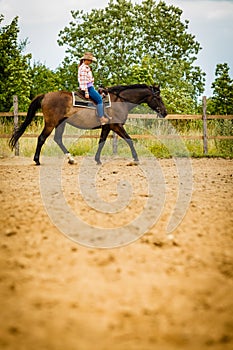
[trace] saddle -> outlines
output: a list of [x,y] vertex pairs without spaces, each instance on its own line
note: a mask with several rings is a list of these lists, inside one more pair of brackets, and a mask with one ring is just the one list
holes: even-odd
[[[96,103],[91,99],[90,98],[88,99],[85,98],[85,93],[81,90],[79,88],[79,90],[72,92],[73,102],[73,106],[80,107],[95,109],[96,109]],[[112,106],[111,105],[110,95],[109,95],[107,90],[102,88],[99,88],[98,91],[102,97],[104,106],[104,108],[108,108]]]

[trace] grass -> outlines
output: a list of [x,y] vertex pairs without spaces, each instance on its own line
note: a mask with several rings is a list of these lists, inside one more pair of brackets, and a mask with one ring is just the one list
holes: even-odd
[[[160,158],[169,158],[173,156],[182,157],[203,157],[203,140],[175,138],[177,139],[160,139],[160,135],[191,136],[202,136],[202,120],[187,121],[181,120],[139,120],[129,120],[126,125],[126,129],[129,135],[147,135],[153,138],[143,139],[143,138],[133,140],[139,157],[146,156],[144,157],[154,156]],[[71,134],[76,136],[73,138],[64,138],[64,142],[68,150],[75,156],[94,155],[98,146],[98,138],[80,138],[81,135],[100,135],[100,130],[90,130],[86,131],[74,128],[68,125],[66,127],[65,134]],[[233,158],[233,140],[208,140],[208,141],[208,157],[224,157]],[[210,120],[208,123],[208,136],[223,135],[232,135],[232,120]],[[20,140],[20,156],[31,157],[35,154],[37,138],[22,138]],[[46,156],[57,156],[62,155],[62,152],[53,140],[53,133],[47,140],[42,150],[42,154]],[[118,138],[118,155],[131,158],[131,153],[129,147],[123,140]],[[0,157],[6,157],[13,154],[8,145],[8,139],[0,138]],[[43,127],[41,120],[36,120],[27,128],[26,133],[30,133],[39,135]],[[12,134],[12,124],[7,120],[1,120],[0,129],[0,134]],[[108,138],[102,152],[103,155],[112,156],[113,152],[112,138]]]

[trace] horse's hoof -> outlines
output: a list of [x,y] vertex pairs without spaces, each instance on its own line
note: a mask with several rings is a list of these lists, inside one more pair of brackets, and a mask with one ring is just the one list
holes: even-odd
[[126,165],[129,166],[135,166],[139,165],[139,161],[138,160],[134,160],[130,162]]
[[102,163],[99,159],[99,161],[96,161],[97,165],[102,165]]
[[75,160],[70,153],[67,154],[68,164],[75,164]]
[[40,165],[40,161],[35,159],[34,158],[35,165],[38,166]]
[[68,160],[68,164],[75,164],[75,160],[73,158],[69,158]]

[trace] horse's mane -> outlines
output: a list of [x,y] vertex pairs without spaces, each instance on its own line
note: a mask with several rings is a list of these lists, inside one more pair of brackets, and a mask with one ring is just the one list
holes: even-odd
[[123,91],[127,89],[133,89],[144,88],[142,89],[148,88],[148,85],[144,84],[132,84],[128,85],[118,85],[110,87],[108,87],[108,92],[118,94]]

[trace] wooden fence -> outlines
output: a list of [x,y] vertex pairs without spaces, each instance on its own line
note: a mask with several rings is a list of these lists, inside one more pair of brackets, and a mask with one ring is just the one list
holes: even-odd
[[[203,132],[201,136],[195,135],[178,135],[174,134],[168,135],[160,135],[157,137],[161,140],[162,139],[174,139],[178,138],[185,139],[196,139],[203,140],[203,152],[206,156],[208,153],[208,140],[212,139],[225,140],[233,140],[233,136],[220,135],[212,136],[208,136],[207,120],[214,119],[226,119],[233,120],[233,115],[206,115],[206,98],[204,95],[203,100],[203,111],[202,115],[189,115],[173,114],[167,115],[165,119],[158,119],[161,120],[203,120]],[[19,117],[25,117],[27,113],[23,112],[18,112],[18,103],[17,96],[14,96],[13,99],[14,112],[0,112],[0,118],[5,117],[14,118],[14,130],[18,128]],[[129,114],[128,119],[141,119],[145,120],[152,119],[157,119],[155,114]],[[155,139],[155,135],[145,135],[141,134],[137,135],[131,135],[132,139]],[[113,153],[117,153],[117,135],[113,132]],[[99,138],[99,134],[94,135],[82,135],[78,137],[82,138]],[[21,136],[28,138],[34,137],[38,137],[38,134],[28,134],[26,133]],[[15,149],[15,155],[19,156],[19,143],[17,142]],[[63,138],[77,138],[77,135],[64,135]],[[8,138],[11,136],[8,134],[0,134],[0,138]],[[36,116],[43,116],[43,113],[37,113]]]

